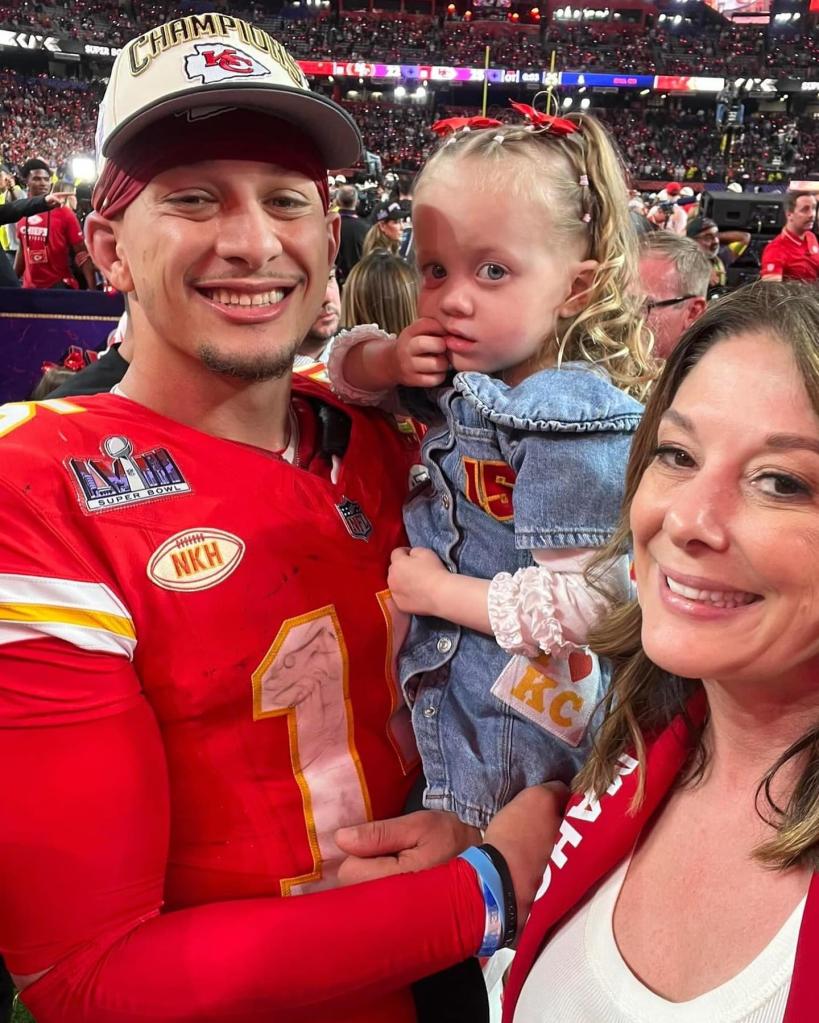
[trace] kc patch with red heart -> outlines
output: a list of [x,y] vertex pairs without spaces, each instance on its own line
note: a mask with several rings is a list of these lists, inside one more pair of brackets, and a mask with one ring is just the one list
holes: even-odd
[[602,680],[598,658],[586,649],[576,649],[565,655],[543,655],[533,660],[521,655],[513,656],[492,686],[492,692],[499,700],[549,733],[572,747],[576,747],[581,743],[596,705],[602,694]]

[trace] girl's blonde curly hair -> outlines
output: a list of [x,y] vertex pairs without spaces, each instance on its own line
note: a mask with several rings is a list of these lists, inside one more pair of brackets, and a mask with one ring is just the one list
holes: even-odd
[[584,259],[595,259],[599,264],[591,284],[588,304],[574,318],[557,323],[556,351],[543,352],[544,361],[585,361],[604,368],[615,385],[641,399],[657,374],[651,351],[651,336],[645,327],[642,304],[633,283],[639,259],[636,232],[629,216],[625,167],[605,128],[594,118],[585,114],[566,117],[578,130],[566,135],[533,125],[507,125],[460,132],[444,140],[420,172],[414,190],[416,197],[438,169],[457,160],[480,159],[488,166],[482,180],[487,187],[498,187],[525,200],[539,202],[548,213],[552,233],[544,242],[556,247],[563,243],[582,249]]

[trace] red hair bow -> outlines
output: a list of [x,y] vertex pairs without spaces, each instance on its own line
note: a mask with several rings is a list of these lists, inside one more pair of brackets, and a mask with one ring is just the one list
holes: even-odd
[[510,105],[528,121],[533,125],[546,128],[549,132],[561,136],[566,136],[578,132],[578,125],[566,119],[542,113],[531,106],[510,100]]
[[501,126],[502,122],[496,119],[482,116],[475,116],[471,117],[453,117],[437,121],[431,126],[431,130],[436,134],[443,137],[454,133],[465,128],[474,130]]

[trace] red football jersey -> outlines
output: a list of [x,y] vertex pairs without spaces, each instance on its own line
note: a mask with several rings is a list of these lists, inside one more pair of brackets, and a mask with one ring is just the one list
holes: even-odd
[[[57,832],[65,899],[54,907],[49,853],[32,857],[30,889],[0,893],[0,949],[14,974],[30,976],[67,957],[62,977],[59,966],[25,993],[42,1021],[85,1018],[59,987],[73,972],[77,985],[104,943],[128,934],[131,955],[140,946],[128,930],[164,911],[198,907],[205,933],[208,913],[241,899],[248,912],[269,913],[270,896],[296,896],[333,886],[340,855],[332,836],[340,826],[399,815],[416,772],[417,754],[393,666],[405,625],[391,603],[385,580],[391,550],[404,542],[400,512],[416,452],[415,438],[377,414],[345,409],[352,423],[348,446],[331,478],[293,466],[265,451],[201,433],[112,394],[0,408],[0,516],[0,720],[6,752],[15,750],[40,788],[2,817],[15,820],[20,848],[37,845],[35,804],[49,804],[45,834]],[[379,1003],[360,993],[349,1012],[310,1010],[310,1020],[411,1020],[406,991]],[[298,901],[298,925],[338,905],[338,944],[350,941],[356,888]],[[470,954],[481,902],[462,912],[467,937],[443,957],[449,963]],[[293,389],[311,403],[337,404],[323,384],[297,379]],[[70,771],[41,767],[72,733]],[[115,1021],[150,1018],[126,1011],[130,973],[125,966]],[[152,763],[153,778],[130,783],[126,757]],[[59,824],[75,788],[91,786],[95,795]],[[99,793],[100,751],[111,750],[110,794]],[[150,1019],[229,1019],[215,1014],[172,1015],[157,1004]],[[322,980],[341,996],[354,987],[349,976]],[[216,942],[242,942],[222,919]],[[32,754],[31,732],[49,734],[48,745]],[[242,1020],[265,1020],[245,1001]],[[442,965],[440,948],[430,952],[430,971]],[[136,872],[119,863],[118,855],[140,861]],[[188,913],[164,912],[159,920],[187,919]],[[436,940],[452,945],[451,917],[447,931]],[[278,970],[276,948],[270,948],[270,972]],[[98,1005],[88,1019],[109,1019]]]

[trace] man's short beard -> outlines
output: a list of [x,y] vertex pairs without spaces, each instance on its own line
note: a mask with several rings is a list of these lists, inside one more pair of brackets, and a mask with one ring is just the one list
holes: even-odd
[[338,332],[338,327],[336,323],[335,328],[328,328],[316,330],[313,326],[304,339],[303,347],[307,347],[315,345],[319,345],[323,346],[333,338]]
[[228,376],[248,382],[261,382],[274,379],[279,379],[292,370],[294,357],[299,345],[299,341],[292,341],[287,345],[273,352],[244,357],[239,354],[224,354],[211,344],[206,342],[199,346],[198,355],[204,365],[213,372]]

